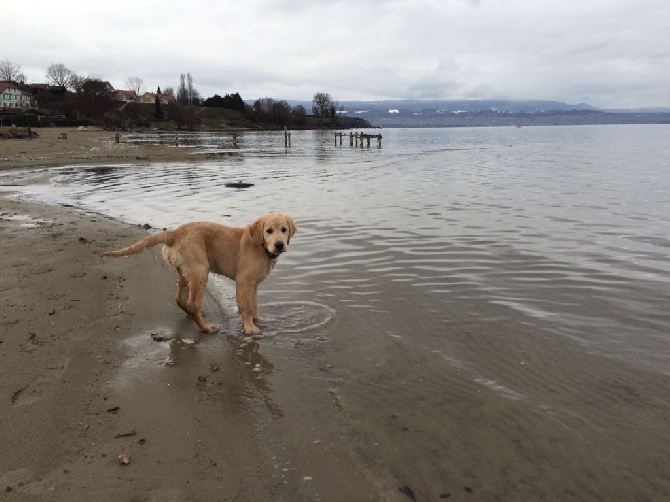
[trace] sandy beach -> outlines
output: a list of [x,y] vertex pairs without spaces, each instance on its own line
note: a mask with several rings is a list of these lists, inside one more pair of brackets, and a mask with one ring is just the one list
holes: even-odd
[[[350,317],[336,318],[325,327],[323,340],[305,338],[283,345],[271,338],[249,339],[229,328],[215,335],[202,334],[173,302],[174,277],[157,247],[131,258],[101,259],[100,253],[138,241],[149,231],[73,207],[45,205],[15,198],[12,182],[0,187],[0,418],[0,500],[19,501],[369,501],[664,500],[670,489],[667,475],[670,458],[666,447],[669,377],[585,351],[569,338],[548,336],[525,322],[526,318],[475,296],[450,294],[450,304],[407,305],[407,309],[373,317],[360,308]],[[78,164],[184,161],[193,159],[193,149],[128,144],[106,131],[38,129],[39,138],[0,141],[0,170]],[[529,396],[525,400],[496,382],[482,381],[434,351],[411,351],[400,338],[384,337],[369,351],[367,337],[394,328],[410,334],[423,319],[449,309],[444,333],[472,348],[480,360],[496,366],[509,384]],[[232,326],[237,313],[206,296],[205,318],[223,327]],[[586,309],[605,308],[595,299],[580,297]],[[301,283],[307,297],[323,284]],[[572,298],[569,287],[556,282],[554,289]],[[380,282],[383,292],[392,292],[398,283]],[[534,258],[525,255],[518,260],[532,267]],[[528,350],[535,343],[542,351]]]
[[[119,143],[116,142],[115,132],[102,130],[97,128],[33,128],[33,139],[0,140],[0,170],[29,167],[109,163],[139,163],[167,161],[184,161],[193,160],[194,149],[177,148],[173,146],[142,145],[130,144],[124,140],[125,133],[119,133]],[[63,134],[67,135],[67,139],[58,138]]]

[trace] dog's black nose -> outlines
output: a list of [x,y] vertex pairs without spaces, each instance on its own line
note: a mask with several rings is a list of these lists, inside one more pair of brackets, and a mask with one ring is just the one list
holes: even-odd
[[280,241],[281,242],[276,242],[274,248],[275,246],[275,252],[280,253],[284,252],[285,250],[285,245],[284,243]]

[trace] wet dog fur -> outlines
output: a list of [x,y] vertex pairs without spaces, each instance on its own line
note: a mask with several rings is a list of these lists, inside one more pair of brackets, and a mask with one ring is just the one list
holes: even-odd
[[273,212],[263,215],[245,227],[231,227],[211,222],[193,222],[184,224],[174,229],[152,235],[126,248],[102,253],[109,258],[137,254],[158,244],[163,244],[162,254],[167,262],[177,271],[176,304],[194,319],[201,331],[211,333],[216,332],[219,328],[206,322],[202,314],[202,303],[209,272],[231,278],[236,284],[236,301],[243,323],[244,334],[257,335],[261,333],[255,322],[258,318],[257,305],[257,291],[261,282],[266,279],[276,264],[278,257],[287,250],[291,238],[296,232],[296,226],[292,218],[285,214]]

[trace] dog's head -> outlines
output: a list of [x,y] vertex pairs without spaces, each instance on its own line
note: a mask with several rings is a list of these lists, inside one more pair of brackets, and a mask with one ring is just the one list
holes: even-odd
[[263,247],[266,253],[270,259],[274,259],[287,250],[291,238],[296,232],[296,226],[292,218],[285,214],[275,212],[262,215],[248,227],[248,231],[254,244]]

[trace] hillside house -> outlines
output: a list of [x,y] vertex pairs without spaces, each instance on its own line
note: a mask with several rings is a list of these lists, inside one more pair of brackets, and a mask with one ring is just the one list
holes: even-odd
[[115,101],[131,102],[135,102],[137,99],[137,95],[135,91],[127,90],[115,90]]
[[141,103],[154,103],[157,96],[161,104],[166,105],[174,103],[175,99],[173,95],[164,94],[160,94],[145,92],[137,101]]
[[36,97],[45,96],[50,96],[56,98],[64,97],[67,93],[67,89],[63,86],[51,85],[47,83],[33,83],[22,86],[22,88]]
[[18,109],[22,109],[26,110],[32,108],[36,108],[37,104],[33,95],[23,90],[17,85],[11,82],[4,81],[0,83],[0,108]]

